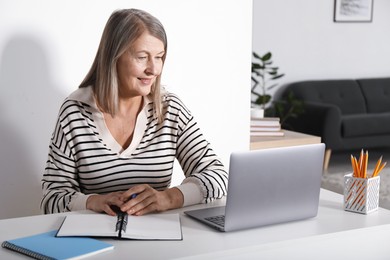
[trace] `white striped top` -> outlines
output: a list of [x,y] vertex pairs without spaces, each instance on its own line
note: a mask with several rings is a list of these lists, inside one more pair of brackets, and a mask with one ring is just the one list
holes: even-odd
[[[178,187],[184,195],[184,204],[188,205],[201,202],[206,203],[226,195],[228,176],[226,170],[205,139],[190,112],[176,95],[169,93],[164,93],[164,121],[159,125],[152,112],[152,103],[145,97],[143,109],[138,117],[133,140],[129,148],[123,151],[111,135],[104,123],[103,114],[98,110],[92,94],[92,87],[78,89],[65,100],[60,109],[58,119],[50,142],[48,158],[42,181],[43,197],[41,203],[41,207],[44,213],[54,213],[81,209],[85,209],[87,197],[93,194],[102,194],[118,191],[124,191],[137,184],[148,184],[158,190],[164,190],[170,186],[175,157],[179,162],[185,175],[183,183]],[[199,199],[195,199],[197,192]]]

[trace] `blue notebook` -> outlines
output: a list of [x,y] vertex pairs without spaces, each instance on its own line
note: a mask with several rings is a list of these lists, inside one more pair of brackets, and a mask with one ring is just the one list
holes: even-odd
[[113,249],[113,245],[92,238],[82,237],[56,237],[57,230],[52,231],[35,235],[16,239],[2,242],[2,247],[18,252],[37,259],[79,259]]

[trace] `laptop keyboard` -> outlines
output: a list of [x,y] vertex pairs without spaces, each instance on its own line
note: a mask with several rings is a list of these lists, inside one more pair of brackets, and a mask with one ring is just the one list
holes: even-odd
[[224,227],[225,221],[225,215],[219,215],[217,216],[209,217],[205,218],[206,220],[211,222],[222,227]]

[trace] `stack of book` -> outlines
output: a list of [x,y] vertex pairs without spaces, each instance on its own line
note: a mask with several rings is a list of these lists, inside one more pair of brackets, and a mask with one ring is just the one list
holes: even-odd
[[250,129],[251,136],[284,136],[284,132],[281,129],[280,119],[277,117],[265,117],[263,118],[251,118]]

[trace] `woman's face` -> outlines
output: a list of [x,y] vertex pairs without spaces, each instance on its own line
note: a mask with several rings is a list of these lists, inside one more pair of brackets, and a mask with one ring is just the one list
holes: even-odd
[[156,77],[161,74],[163,66],[163,61],[162,59],[165,52],[164,45],[162,41],[146,32],[139,37],[129,49],[120,56],[117,62],[117,69],[119,81],[119,93],[121,97],[126,97],[145,96],[149,94],[151,90],[151,87],[155,81]]

